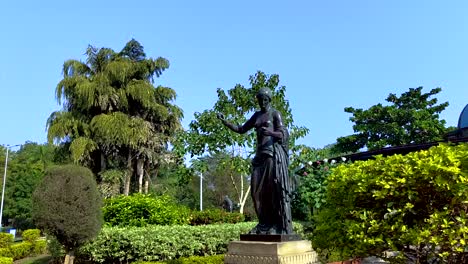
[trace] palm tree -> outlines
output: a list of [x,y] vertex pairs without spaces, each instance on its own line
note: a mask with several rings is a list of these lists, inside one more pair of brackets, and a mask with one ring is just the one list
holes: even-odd
[[132,176],[138,176],[138,191],[143,192],[143,179],[145,179],[147,192],[150,178],[148,172],[158,168],[174,134],[181,126],[182,110],[172,102],[176,99],[176,92],[168,87],[154,86],[154,77],[159,77],[169,66],[169,61],[160,57],[156,59],[147,58],[140,43],[133,39],[119,53],[107,48],[96,48],[90,45],[86,52],[87,62],[72,60],[65,61],[63,71],[64,79],[57,84],[56,94],[58,101],[63,104],[63,110],[52,113],[48,121],[48,141],[70,142],[70,151],[74,161],[88,166],[96,173],[101,174],[108,170],[121,170],[123,176],[123,193],[129,195]]

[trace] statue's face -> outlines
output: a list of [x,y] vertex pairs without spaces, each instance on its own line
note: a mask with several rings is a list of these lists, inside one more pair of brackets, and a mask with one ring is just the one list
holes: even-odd
[[268,96],[264,95],[258,95],[257,98],[258,103],[261,109],[262,110],[266,110],[268,107],[270,103],[270,100]]

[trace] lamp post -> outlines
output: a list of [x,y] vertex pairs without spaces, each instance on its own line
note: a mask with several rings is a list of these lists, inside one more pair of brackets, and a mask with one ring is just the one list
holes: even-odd
[[200,211],[204,210],[203,209],[203,187],[202,183],[203,177],[203,173],[201,173],[200,176]]
[[2,223],[3,212],[4,198],[6,181],[7,173],[8,159],[9,149],[13,147],[19,146],[21,145],[15,145],[11,146],[7,145],[6,148],[6,154],[4,172],[3,183],[2,188],[2,192],[0,210],[0,232],[3,226]]

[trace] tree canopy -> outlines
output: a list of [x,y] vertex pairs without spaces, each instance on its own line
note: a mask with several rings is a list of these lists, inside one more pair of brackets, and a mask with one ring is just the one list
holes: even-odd
[[[189,124],[189,128],[185,133],[181,134],[178,141],[175,145],[175,150],[180,155],[190,154],[192,157],[199,156],[209,153],[215,155],[220,152],[226,152],[231,154],[223,159],[217,159],[227,171],[234,172],[226,176],[225,180],[233,183],[238,191],[238,201],[242,212],[249,190],[247,186],[242,180],[249,174],[250,168],[250,158],[254,151],[255,141],[255,131],[250,131],[249,133],[242,135],[235,133],[224,127],[217,117],[217,113],[222,113],[227,119],[235,123],[242,124],[255,112],[257,108],[256,95],[259,89],[265,87],[269,88],[273,91],[272,100],[272,107],[278,110],[282,114],[283,123],[290,132],[290,139],[289,146],[294,146],[297,139],[303,137],[308,133],[308,129],[304,127],[300,127],[295,125],[289,102],[286,98],[286,87],[279,84],[279,77],[277,74],[269,75],[259,71],[254,75],[249,77],[250,87],[246,87],[240,84],[235,85],[234,87],[226,91],[220,88],[217,91],[218,100],[211,109],[207,109],[200,113],[195,113],[195,119]],[[239,175],[241,180],[238,186],[236,184],[237,180],[232,179],[235,174]],[[204,166],[199,166],[202,170]],[[242,186],[246,186],[244,191]]]
[[63,142],[69,149],[74,161],[90,167],[96,174],[101,175],[109,170],[122,172],[107,174],[114,175],[117,179],[100,178],[109,182],[119,182],[123,178],[123,192],[129,194],[132,178],[138,179],[138,191],[142,192],[144,180],[147,191],[150,178],[149,172],[155,172],[161,163],[167,160],[167,151],[168,145],[177,130],[181,128],[180,121],[183,116],[181,109],[172,102],[176,99],[176,93],[173,89],[159,85],[154,87],[154,77],[159,77],[169,66],[169,61],[161,56],[155,59],[147,58],[142,45],[132,38],[119,53],[109,48],[97,48],[90,45],[86,51],[86,63],[72,59],[65,62],[63,68],[63,78],[56,87],[57,101],[63,105],[63,109],[52,113],[47,121],[49,142]]
[[223,127],[222,123],[217,118],[217,113],[222,113],[228,119],[235,123],[242,124],[254,113],[257,108],[256,95],[259,89],[263,87],[269,87],[273,92],[272,107],[278,110],[282,115],[283,122],[290,132],[290,146],[295,145],[295,141],[308,133],[308,129],[304,127],[300,127],[295,125],[289,102],[285,97],[286,87],[279,84],[279,75],[275,74],[271,75],[258,71],[255,75],[251,75],[249,78],[251,88],[238,84],[226,91],[221,88],[217,89],[218,100],[211,109],[205,110],[201,113],[195,112],[195,119],[189,124],[189,128],[183,136],[183,145],[179,144],[178,150],[193,156],[201,155],[206,152],[214,152],[227,149],[232,151],[231,147],[238,147],[250,149],[255,145],[255,133],[251,131],[245,135],[235,133]]
[[350,119],[354,124],[353,127],[355,134],[348,136],[338,138],[335,147],[335,151],[344,153],[349,152],[355,152],[363,148],[370,150],[378,149],[389,146],[396,146],[415,143],[423,143],[441,140],[446,131],[445,124],[445,120],[441,120],[439,114],[448,106],[448,102],[438,104],[437,98],[430,98],[441,92],[441,88],[435,88],[427,93],[422,93],[422,87],[411,88],[400,96],[390,93],[386,99],[389,105],[376,104],[368,109],[364,110],[360,108],[346,107],[344,111],[353,115]]

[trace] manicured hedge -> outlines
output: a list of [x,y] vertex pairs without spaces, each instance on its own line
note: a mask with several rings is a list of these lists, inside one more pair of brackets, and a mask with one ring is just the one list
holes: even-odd
[[[24,240],[23,242],[13,243],[13,235],[10,234],[0,233],[0,257],[9,258],[16,260],[24,258],[29,256],[41,254],[45,253],[47,249],[47,244],[45,240],[39,240],[40,232],[38,229],[31,229],[29,230],[25,230],[22,235]],[[0,259],[0,264],[2,263]]]
[[23,241],[31,242],[32,243],[36,241],[40,238],[40,230],[38,229],[28,229],[23,232],[21,236],[22,236]]
[[224,255],[216,255],[212,256],[207,256],[203,257],[199,256],[194,256],[186,258],[181,258],[172,260],[156,262],[138,262],[135,264],[223,264],[224,262]]
[[202,211],[193,211],[191,214],[190,225],[200,225],[215,224],[230,223],[232,224],[237,223],[244,222],[245,218],[243,214],[235,212],[227,212],[223,210],[219,209],[210,209]]
[[13,258],[7,257],[0,257],[0,264],[13,264]]
[[[235,224],[220,224],[197,226],[180,225],[178,226],[157,226],[135,227],[104,227],[96,239],[81,248],[79,253],[98,263],[116,263],[138,261],[164,261],[183,257],[217,255],[226,253],[228,242],[239,239],[240,234],[247,232],[257,224],[253,222],[247,222]],[[294,226],[297,233],[302,234],[302,225],[296,223]]]
[[169,225],[188,224],[190,217],[190,210],[183,206],[176,204],[174,200],[170,197],[165,195],[156,197],[151,195],[135,194],[131,196],[122,196],[106,199],[104,203],[103,212],[104,221],[107,225],[114,226],[133,226],[142,227],[148,225]]
[[0,248],[6,248],[10,246],[14,241],[14,237],[13,234],[5,233],[0,233]]

